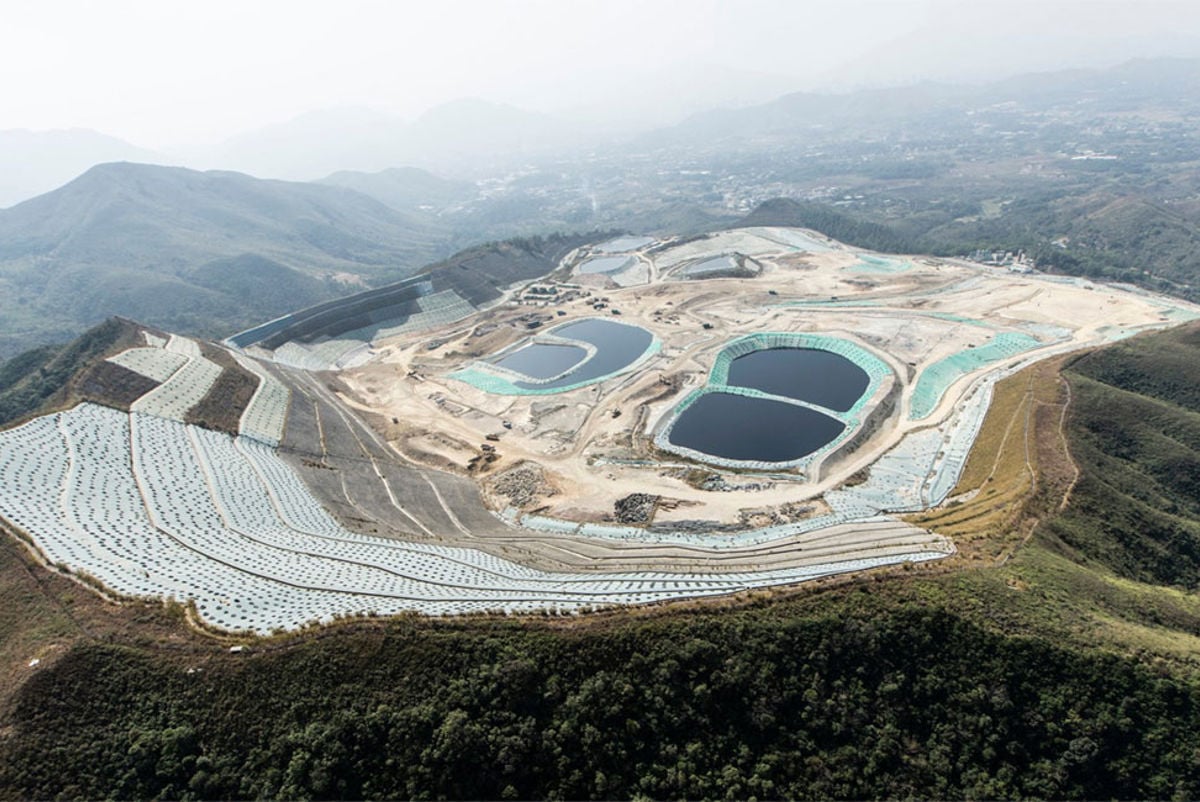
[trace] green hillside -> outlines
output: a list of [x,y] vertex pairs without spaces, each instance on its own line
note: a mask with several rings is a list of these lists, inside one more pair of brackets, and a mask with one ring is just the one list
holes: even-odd
[[[43,346],[18,355],[0,366],[0,428],[52,409],[70,406],[82,397],[92,396],[89,371],[106,357],[131,347],[144,344],[140,336],[140,327],[126,320],[110,318],[64,346]],[[110,365],[111,373],[129,373],[118,366]]]
[[417,213],[402,213],[360,193],[340,187],[255,179],[243,174],[118,163],[97,166],[62,188],[0,212],[0,360],[41,343],[66,340],[108,316],[121,315],[180,332],[212,336],[223,335],[280,314],[361,289],[383,273],[392,278],[413,271],[452,252],[449,235],[432,217]]
[[[1077,359],[1058,380],[1055,362],[1035,366],[1001,386],[972,461],[999,460],[988,431],[1026,420],[1037,454],[1033,494],[1019,504],[1001,504],[1008,524],[978,517],[955,562],[924,568],[900,568],[717,604],[687,604],[556,621],[402,619],[344,624],[321,632],[254,642],[240,655],[183,627],[179,608],[108,606],[64,579],[32,571],[11,541],[0,554],[0,658],[13,668],[0,723],[0,788],[4,797],[285,798],[1194,798],[1200,794],[1200,607],[1190,538],[1200,505],[1196,481],[1200,328],[1190,327],[1126,342]],[[1053,450],[1070,452],[1076,465],[1052,463]],[[47,658],[36,671],[25,666],[31,654]],[[962,506],[940,513],[944,527]],[[964,481],[983,474],[969,464]]]
[[1152,349],[1143,338],[1090,354],[1075,362],[1069,373],[1076,396],[1073,412],[1073,456],[1086,467],[1073,494],[1074,501],[1067,512],[1047,526],[1047,532],[1086,559],[1098,562],[1120,575],[1145,582],[1179,586],[1193,593],[1200,588],[1200,381],[1200,329],[1191,327],[1155,336]]

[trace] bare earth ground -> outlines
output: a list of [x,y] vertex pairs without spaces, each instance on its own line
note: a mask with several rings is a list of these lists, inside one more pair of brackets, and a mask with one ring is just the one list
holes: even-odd
[[[1046,355],[1106,342],[1115,332],[1164,326],[1171,306],[1196,311],[1182,303],[1088,282],[1067,282],[964,263],[918,257],[886,257],[909,268],[892,272],[863,270],[857,254],[844,248],[812,255],[784,245],[786,231],[755,229],[727,232],[675,248],[653,249],[641,259],[652,267],[647,285],[620,288],[603,276],[588,276],[588,294],[566,302],[520,301],[521,287],[510,293],[510,301],[450,328],[377,343],[371,362],[338,375],[342,400],[368,416],[378,432],[410,462],[471,477],[492,509],[502,510],[511,500],[494,492],[495,479],[516,466],[535,465],[544,481],[544,491],[525,508],[570,521],[612,521],[615,501],[637,492],[661,496],[654,522],[706,521],[718,527],[744,525],[752,513],[807,502],[819,513],[821,495],[872,463],[909,433],[945,421],[977,378],[1006,364],[994,364],[954,383],[930,417],[908,421],[912,388],[921,369],[945,357],[987,343],[999,332],[1024,333],[1038,338]],[[692,463],[670,454],[656,454],[649,437],[684,395],[703,384],[718,352],[735,337],[765,331],[808,332],[844,338],[865,346],[891,365],[901,389],[898,407],[855,452],[789,477],[752,475]],[[451,373],[528,336],[522,317],[544,311],[555,323],[607,315],[619,309],[620,321],[648,328],[663,343],[659,353],[633,371],[572,392],[537,396],[490,395],[451,377]],[[759,277],[677,281],[667,270],[732,250],[752,257],[765,267]],[[697,488],[687,474],[694,469],[721,474],[730,485],[754,485],[756,489],[726,493]],[[561,295],[579,286],[567,266],[557,272]],[[603,296],[610,306],[598,312],[590,305]]]

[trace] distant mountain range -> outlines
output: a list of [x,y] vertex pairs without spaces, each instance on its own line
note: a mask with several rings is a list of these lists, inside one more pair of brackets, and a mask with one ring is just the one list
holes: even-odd
[[[1116,68],[1029,75],[978,87],[930,84],[836,95],[793,93],[756,107],[708,112],[601,152],[583,151],[576,133],[550,118],[478,100],[447,104],[409,123],[367,111],[313,115],[226,143],[229,160],[275,159],[277,170],[310,173],[314,184],[257,179],[244,174],[124,163],[98,165],[56,190],[0,211],[0,360],[30,345],[65,340],[114,313],[192,334],[220,336],[290,311],[392,281],[482,240],[607,228],[688,233],[734,222],[738,215],[724,206],[719,175],[690,183],[677,176],[754,153],[749,162],[729,168],[757,175],[753,159],[785,152],[802,170],[808,144],[840,141],[847,171],[865,169],[852,144],[946,140],[950,151],[991,131],[997,159],[1010,152],[1002,132],[1019,129],[1026,138],[1046,133],[1049,152],[1084,135],[1097,114],[1123,125],[1125,111],[1172,135],[1170,159],[1188,164],[1194,120],[1200,117],[1200,60],[1133,61]],[[1131,204],[1116,184],[1106,193],[1098,183],[1056,183],[1037,209],[1009,203],[1001,217],[981,215],[975,202],[864,228],[863,214],[835,213],[811,205],[770,211],[878,248],[894,241],[957,253],[999,241],[1030,249],[1055,238],[1070,245],[1052,250],[1051,264],[1092,260],[1066,269],[1104,273],[1119,240],[1123,281],[1146,269],[1182,286],[1194,283],[1194,193],[1179,170],[1175,194]],[[73,132],[0,132],[0,191],[9,191],[42,168],[64,170],[97,154],[142,150],[99,134]],[[428,172],[419,162],[466,165],[467,157],[504,161],[480,172],[498,179],[488,186]],[[919,158],[895,175],[914,186],[931,184]],[[1133,135],[1152,165],[1161,136],[1138,129]],[[1164,230],[1178,271],[1134,255],[1162,252]],[[1085,193],[1091,205],[1058,203]],[[525,158],[542,169],[512,169]],[[28,155],[25,173],[12,167]],[[1017,223],[1029,235],[1014,240]]]
[[55,189],[96,164],[118,161],[185,165],[193,168],[233,170],[264,178],[313,181],[340,171],[376,172],[407,165],[457,172],[523,164],[530,159],[568,152],[581,145],[598,141],[599,135],[552,116],[479,100],[464,99],[437,106],[411,121],[368,109],[342,108],[319,111],[239,135],[213,145],[178,148],[166,153],[154,152],[94,131],[0,131],[0,209]]
[[[712,145],[727,141],[785,137],[801,141],[835,135],[838,126],[853,125],[859,131],[891,131],[901,121],[926,131],[929,121],[965,123],[964,113],[1011,101],[1046,108],[1092,102],[1141,103],[1176,100],[1191,109],[1200,97],[1200,60],[1175,58],[1131,61],[1113,68],[1036,73],[979,85],[928,83],[836,93],[794,92],[785,95],[786,78],[720,69],[663,77],[672,100],[657,100],[656,90],[635,87],[606,101],[550,115],[477,99],[463,99],[436,106],[411,121],[367,108],[335,108],[311,112],[281,123],[246,132],[216,144],[156,153],[94,131],[0,131],[0,208],[53,189],[97,163],[121,161],[180,164],[196,168],[234,170],[265,178],[346,183],[330,174],[348,171],[373,173],[408,165],[457,176],[498,171],[556,158],[577,158],[585,150]],[[624,109],[625,124],[616,124],[617,109]]]
[[107,316],[118,314],[181,331],[218,336],[280,314],[380,282],[401,278],[452,251],[447,233],[431,216],[402,212],[351,189],[334,186],[261,180],[233,172],[206,172],[138,164],[118,163],[96,166],[62,188],[0,212],[0,348],[1,359],[31,345],[66,339]]
[[1200,59],[1135,60],[1106,70],[1072,70],[1024,75],[984,85],[960,85],[925,83],[910,86],[862,90],[844,94],[790,93],[763,104],[746,108],[714,110],[693,115],[679,124],[644,134],[636,141],[640,146],[675,147],[705,145],[710,147],[735,142],[785,140],[793,144],[844,136],[846,128],[853,127],[856,136],[894,133],[899,126],[916,131],[947,130],[976,123],[968,117],[979,112],[1013,105],[1027,111],[1117,109],[1161,105],[1173,115],[1200,110]]
[[512,165],[527,159],[567,150],[589,140],[583,130],[552,116],[476,99],[463,99],[437,106],[410,121],[368,109],[352,108],[329,109],[302,115],[292,120],[239,135],[217,145],[179,153],[184,163],[250,172],[256,176],[299,180],[314,180],[340,170],[378,171],[406,164],[441,170],[477,169],[497,164]]
[[396,167],[373,173],[347,170],[336,172],[315,183],[345,188],[361,192],[399,211],[418,212],[436,211],[469,201],[477,196],[478,191],[472,182],[445,179],[425,170],[413,167]]

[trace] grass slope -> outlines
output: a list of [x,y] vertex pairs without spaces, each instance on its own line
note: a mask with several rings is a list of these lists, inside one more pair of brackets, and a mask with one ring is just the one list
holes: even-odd
[[1074,364],[1069,373],[1076,397],[1072,417],[1074,451],[1082,467],[1082,476],[1066,512],[1048,527],[1048,532],[1083,558],[1098,561],[1118,574],[1140,581],[1179,586],[1193,592],[1200,586],[1200,393],[1197,389],[1197,350],[1200,345],[1200,328],[1188,327],[1151,338],[1136,340],[1087,355]]

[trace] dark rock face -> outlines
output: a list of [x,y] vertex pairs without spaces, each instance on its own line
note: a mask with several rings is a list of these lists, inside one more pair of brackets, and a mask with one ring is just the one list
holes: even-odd
[[634,524],[650,523],[653,517],[661,496],[642,493],[634,493],[616,501],[614,505],[615,518],[621,523]]

